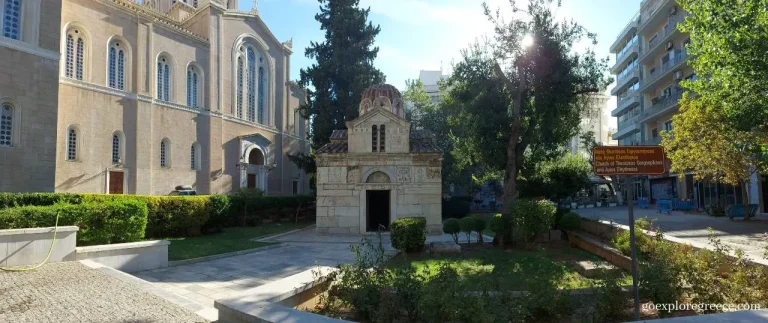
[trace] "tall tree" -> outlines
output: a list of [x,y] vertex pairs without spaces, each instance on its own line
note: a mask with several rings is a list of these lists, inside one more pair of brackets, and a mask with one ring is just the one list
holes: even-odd
[[701,96],[706,98],[707,102],[717,102],[725,121],[740,130],[749,131],[761,126],[768,127],[768,83],[764,80],[768,72],[768,8],[765,0],[679,0],[678,3],[690,14],[679,27],[681,31],[689,33],[692,42],[686,46],[687,54],[692,55],[691,64],[699,78],[691,82],[684,82],[684,86]]
[[[509,0],[517,18],[522,12],[524,17],[506,22],[497,10],[494,14],[486,4],[485,13],[495,25],[495,40],[491,46],[491,56],[477,45],[465,53],[463,60],[454,66],[455,97],[460,100],[463,112],[453,116],[455,122],[487,131],[470,130],[467,135],[456,140],[458,160],[476,162],[493,169],[504,171],[504,205],[509,208],[518,194],[517,179],[525,160],[526,151],[543,152],[554,152],[578,132],[581,117],[589,106],[589,94],[602,92],[612,80],[607,75],[607,59],[597,60],[592,49],[578,54],[572,47],[586,37],[596,43],[595,37],[575,22],[555,21],[552,9],[553,0],[530,0],[525,10],[520,10],[514,0]],[[476,88],[478,91],[465,91],[467,87]]]
[[662,132],[662,145],[667,149],[667,153],[672,162],[671,170],[683,174],[688,171],[693,171],[697,179],[719,180],[729,184],[742,186],[743,201],[749,201],[749,184],[754,173],[768,171],[768,133],[755,130],[740,130],[728,122],[727,114],[719,101],[714,101],[706,96],[694,97],[686,93],[681,101],[680,113],[673,116],[673,132]]
[[370,9],[359,9],[359,0],[317,0],[320,4],[320,12],[315,17],[325,32],[325,40],[319,43],[313,41],[305,51],[306,57],[317,60],[311,66],[300,71],[300,85],[309,87],[307,103],[300,108],[302,115],[312,121],[309,134],[312,148],[316,149],[329,142],[329,137],[333,130],[346,128],[345,122],[358,117],[358,108],[362,92],[371,85],[382,83],[386,80],[384,74],[374,67],[373,63],[378,53],[378,47],[374,47],[374,41],[380,30],[380,26],[374,26],[368,19]]

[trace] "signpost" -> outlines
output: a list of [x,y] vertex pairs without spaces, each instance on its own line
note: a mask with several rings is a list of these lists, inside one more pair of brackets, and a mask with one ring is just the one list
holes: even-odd
[[633,210],[634,192],[633,194],[634,184],[631,180],[632,176],[645,175],[657,175],[664,174],[666,170],[664,163],[664,152],[662,146],[598,146],[593,149],[593,157],[594,173],[597,175],[608,176],[625,175],[625,181],[627,188],[627,194],[628,216],[630,232],[631,264],[631,271],[633,279],[634,309],[635,320],[639,320],[639,299],[637,257],[635,231],[635,222]]

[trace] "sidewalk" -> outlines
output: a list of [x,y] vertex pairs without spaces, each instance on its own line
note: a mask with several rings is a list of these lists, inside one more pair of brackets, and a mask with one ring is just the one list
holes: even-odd
[[[736,249],[742,249],[748,257],[754,261],[768,266],[768,260],[764,255],[766,246],[768,246],[768,215],[759,215],[749,221],[738,219],[733,221],[726,217],[711,217],[705,213],[695,214],[673,211],[671,215],[657,213],[654,205],[646,209],[634,207],[634,214],[636,219],[644,218],[655,219],[655,224],[663,230],[665,235],[674,237],[698,247],[704,247],[711,248],[707,228],[711,227],[716,235],[724,244]],[[620,207],[576,209],[575,212],[586,218],[610,221],[624,225],[628,225],[628,216],[627,207]]]

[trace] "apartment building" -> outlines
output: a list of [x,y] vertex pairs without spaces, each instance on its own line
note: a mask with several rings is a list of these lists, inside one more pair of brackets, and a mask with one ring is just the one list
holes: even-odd
[[[617,105],[610,115],[617,118],[618,130],[611,136],[622,145],[659,145],[661,141],[661,132],[672,131],[672,117],[678,112],[680,99],[685,90],[678,84],[684,80],[697,78],[695,71],[688,65],[689,57],[685,48],[690,42],[689,36],[679,31],[678,26],[688,14],[673,0],[643,0],[639,11],[618,35],[610,50],[615,55],[616,61],[611,70],[615,74],[616,85],[610,92],[617,97]],[[660,176],[637,177],[634,181],[636,198],[647,198],[652,202],[658,199],[673,198],[692,200],[701,208],[716,204],[725,205],[743,203],[739,188],[719,183],[694,180],[693,174],[687,174],[683,177],[668,171],[671,162],[667,161],[667,173]],[[756,183],[751,189],[751,203],[763,203]]]

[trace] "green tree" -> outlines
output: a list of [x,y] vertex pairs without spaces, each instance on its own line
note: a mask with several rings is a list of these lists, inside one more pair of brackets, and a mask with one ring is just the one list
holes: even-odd
[[754,173],[768,170],[768,135],[764,132],[752,130],[744,131],[732,126],[722,105],[715,99],[708,96],[692,96],[686,92],[680,102],[680,112],[673,117],[673,132],[662,132],[662,144],[667,150],[667,155],[672,161],[671,170],[680,174],[690,171],[694,171],[696,179],[706,179],[717,180],[734,185],[741,185],[743,201],[749,201],[749,186],[751,178]]
[[[320,12],[314,17],[320,24],[320,28],[326,32],[324,42],[311,42],[309,47],[305,49],[305,56],[317,61],[309,67],[300,71],[300,85],[308,88],[307,103],[301,106],[299,110],[303,117],[308,118],[311,122],[310,130],[308,134],[313,151],[330,142],[329,138],[333,130],[346,128],[345,122],[358,117],[358,108],[362,93],[369,86],[386,82],[383,73],[374,67],[373,63],[378,53],[378,47],[374,47],[374,41],[380,30],[380,26],[375,26],[367,20],[370,9],[362,9],[358,7],[359,0],[317,0],[320,4]],[[314,173],[314,156],[297,155],[288,157],[306,171]]]
[[532,198],[540,196],[553,199],[561,199],[572,195],[583,189],[588,188],[590,182],[589,177],[591,173],[591,168],[588,161],[581,156],[568,153],[557,159],[537,164],[532,175],[528,176],[521,176],[520,181],[520,196],[526,198]]
[[689,62],[694,69],[699,78],[690,82],[684,82],[682,85],[703,97],[707,97],[706,101],[717,102],[725,122],[739,130],[748,131],[762,126],[762,132],[768,125],[768,84],[764,79],[768,72],[768,11],[764,0],[679,0],[678,3],[690,14],[678,28],[683,32],[689,33],[691,41],[686,47],[687,54],[693,56]]
[[[593,151],[595,147],[601,146],[601,143],[596,141],[594,138],[594,132],[590,130],[583,133],[579,135],[579,141],[580,143],[587,153],[587,160],[591,168],[594,169],[594,156]],[[618,182],[618,176],[611,176],[610,178],[611,180],[609,185],[608,183],[608,187],[612,195],[616,193],[613,184]],[[602,175],[598,175],[598,177],[607,181],[607,177]]]
[[454,155],[460,165],[476,164],[483,168],[504,171],[504,203],[508,210],[518,193],[517,177],[524,166],[526,151],[536,152],[533,156],[555,151],[578,133],[581,117],[589,106],[589,94],[602,92],[612,80],[607,76],[607,59],[598,60],[591,49],[579,54],[572,47],[586,37],[596,43],[595,36],[576,23],[568,21],[556,22],[552,10],[552,0],[530,0],[526,10],[518,9],[515,1],[511,0],[517,18],[507,22],[485,5],[485,13],[496,27],[496,35],[489,51],[478,45],[465,52],[461,61],[455,65],[448,99],[457,112],[450,114],[449,124],[463,124],[464,134],[454,136]]

